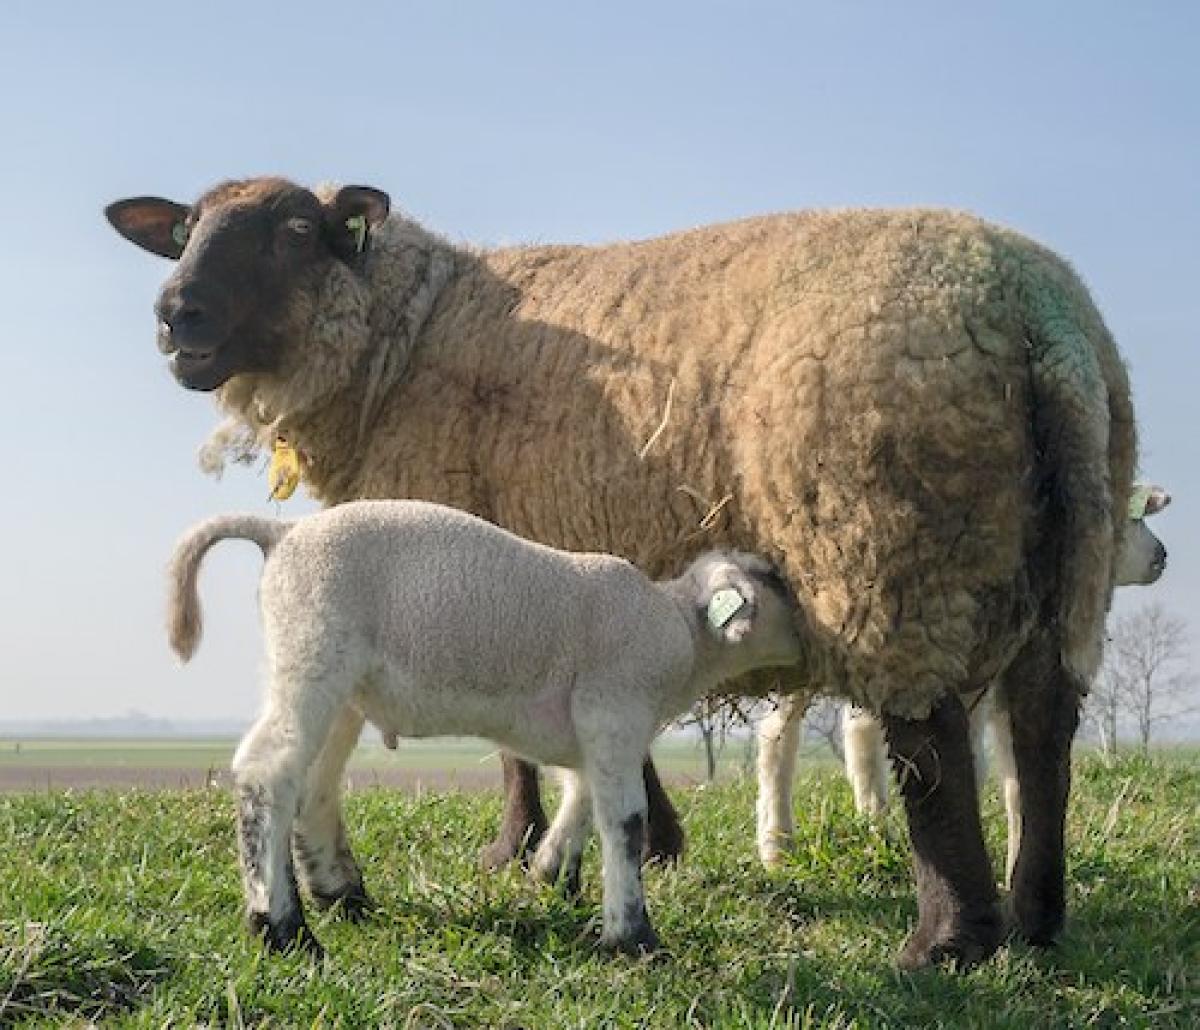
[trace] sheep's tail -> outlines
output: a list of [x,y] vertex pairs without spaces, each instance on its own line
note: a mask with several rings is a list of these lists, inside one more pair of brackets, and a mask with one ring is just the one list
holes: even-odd
[[183,661],[188,661],[198,646],[202,630],[201,610],[197,590],[197,579],[200,564],[208,550],[221,540],[233,538],[250,540],[259,546],[266,557],[291,528],[292,524],[265,517],[247,514],[217,516],[190,529],[176,546],[168,567],[168,596],[167,629],[170,646]]
[[[1118,528],[1114,520],[1126,501],[1113,496],[1130,485],[1112,481],[1122,476],[1113,463],[1113,451],[1133,442],[1109,439],[1113,432],[1132,432],[1132,425],[1115,425],[1111,415],[1113,405],[1125,401],[1109,395],[1123,384],[1107,382],[1098,350],[1111,345],[1107,339],[1091,339],[1085,326],[1093,320],[1077,309],[1082,291],[1069,290],[1064,284],[1041,282],[1033,284],[1026,296],[1035,412],[1035,429],[1043,480],[1051,486],[1047,518],[1057,522],[1048,532],[1057,542],[1056,610],[1063,666],[1085,692],[1101,665],[1106,617],[1112,597],[1115,550]],[[1106,333],[1096,313],[1093,332]]]

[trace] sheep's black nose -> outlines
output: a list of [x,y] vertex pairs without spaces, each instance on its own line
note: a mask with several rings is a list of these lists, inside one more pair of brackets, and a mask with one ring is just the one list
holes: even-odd
[[193,332],[204,327],[208,320],[208,313],[204,304],[195,298],[178,295],[164,301],[159,307],[159,318],[173,332]]

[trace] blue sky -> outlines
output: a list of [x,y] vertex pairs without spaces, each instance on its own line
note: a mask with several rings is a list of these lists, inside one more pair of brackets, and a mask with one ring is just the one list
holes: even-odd
[[259,560],[249,546],[219,549],[205,566],[206,642],[189,668],[176,668],[162,638],[163,565],[176,536],[196,519],[231,508],[269,511],[261,473],[236,469],[218,483],[199,474],[193,455],[215,420],[210,400],[175,386],[154,349],[151,301],[170,266],[123,243],[102,220],[101,207],[119,197],[152,192],[188,201],[219,178],[266,172],[374,184],[430,227],[474,243],[623,239],[755,213],[814,206],[933,204],[965,208],[1024,231],[1066,254],[1090,285],[1130,364],[1142,428],[1144,473],[1172,490],[1176,502],[1155,524],[1173,555],[1165,580],[1151,592],[1126,592],[1122,607],[1156,598],[1200,629],[1200,549],[1187,530],[1200,488],[1196,415],[1200,368],[1200,61],[1200,8],[1191,3],[866,3],[690,3],[111,4],[7,3],[0,15],[0,368],[6,388],[0,418],[6,501],[0,508],[1,717],[111,716],[132,709],[178,718],[243,717],[256,709],[262,675],[254,599]]

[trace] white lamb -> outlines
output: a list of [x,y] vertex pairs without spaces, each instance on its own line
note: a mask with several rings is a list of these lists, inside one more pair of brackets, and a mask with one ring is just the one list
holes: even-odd
[[255,516],[222,516],[196,526],[179,543],[170,570],[169,637],[183,660],[193,654],[201,629],[195,578],[203,555],[219,539],[245,538],[259,545],[266,557],[260,592],[269,674],[265,709],[233,757],[240,854],[249,923],[273,948],[320,948],[306,925],[293,870],[293,852],[313,898],[358,909],[368,904],[360,872],[347,844],[336,785],[365,718],[388,736],[467,734],[488,737],[532,759],[568,770],[561,808],[533,858],[537,877],[575,879],[594,812],[603,852],[603,946],[633,953],[652,950],[658,943],[646,913],[640,870],[647,810],[641,767],[657,729],[721,682],[757,667],[794,663],[800,652],[793,597],[768,562],[740,552],[711,552],[694,561],[679,579],[655,583],[627,561],[607,555],[567,553],[532,543],[461,511],[417,501],[375,501],[344,504],[291,524]]

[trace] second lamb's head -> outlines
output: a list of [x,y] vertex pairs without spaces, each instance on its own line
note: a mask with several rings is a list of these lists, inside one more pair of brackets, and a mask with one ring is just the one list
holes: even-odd
[[761,667],[794,665],[801,656],[798,608],[794,594],[774,566],[757,555],[733,551],[715,551],[704,554],[692,562],[679,578],[666,585],[685,608],[697,645],[696,672],[703,677],[709,689],[726,680]]

